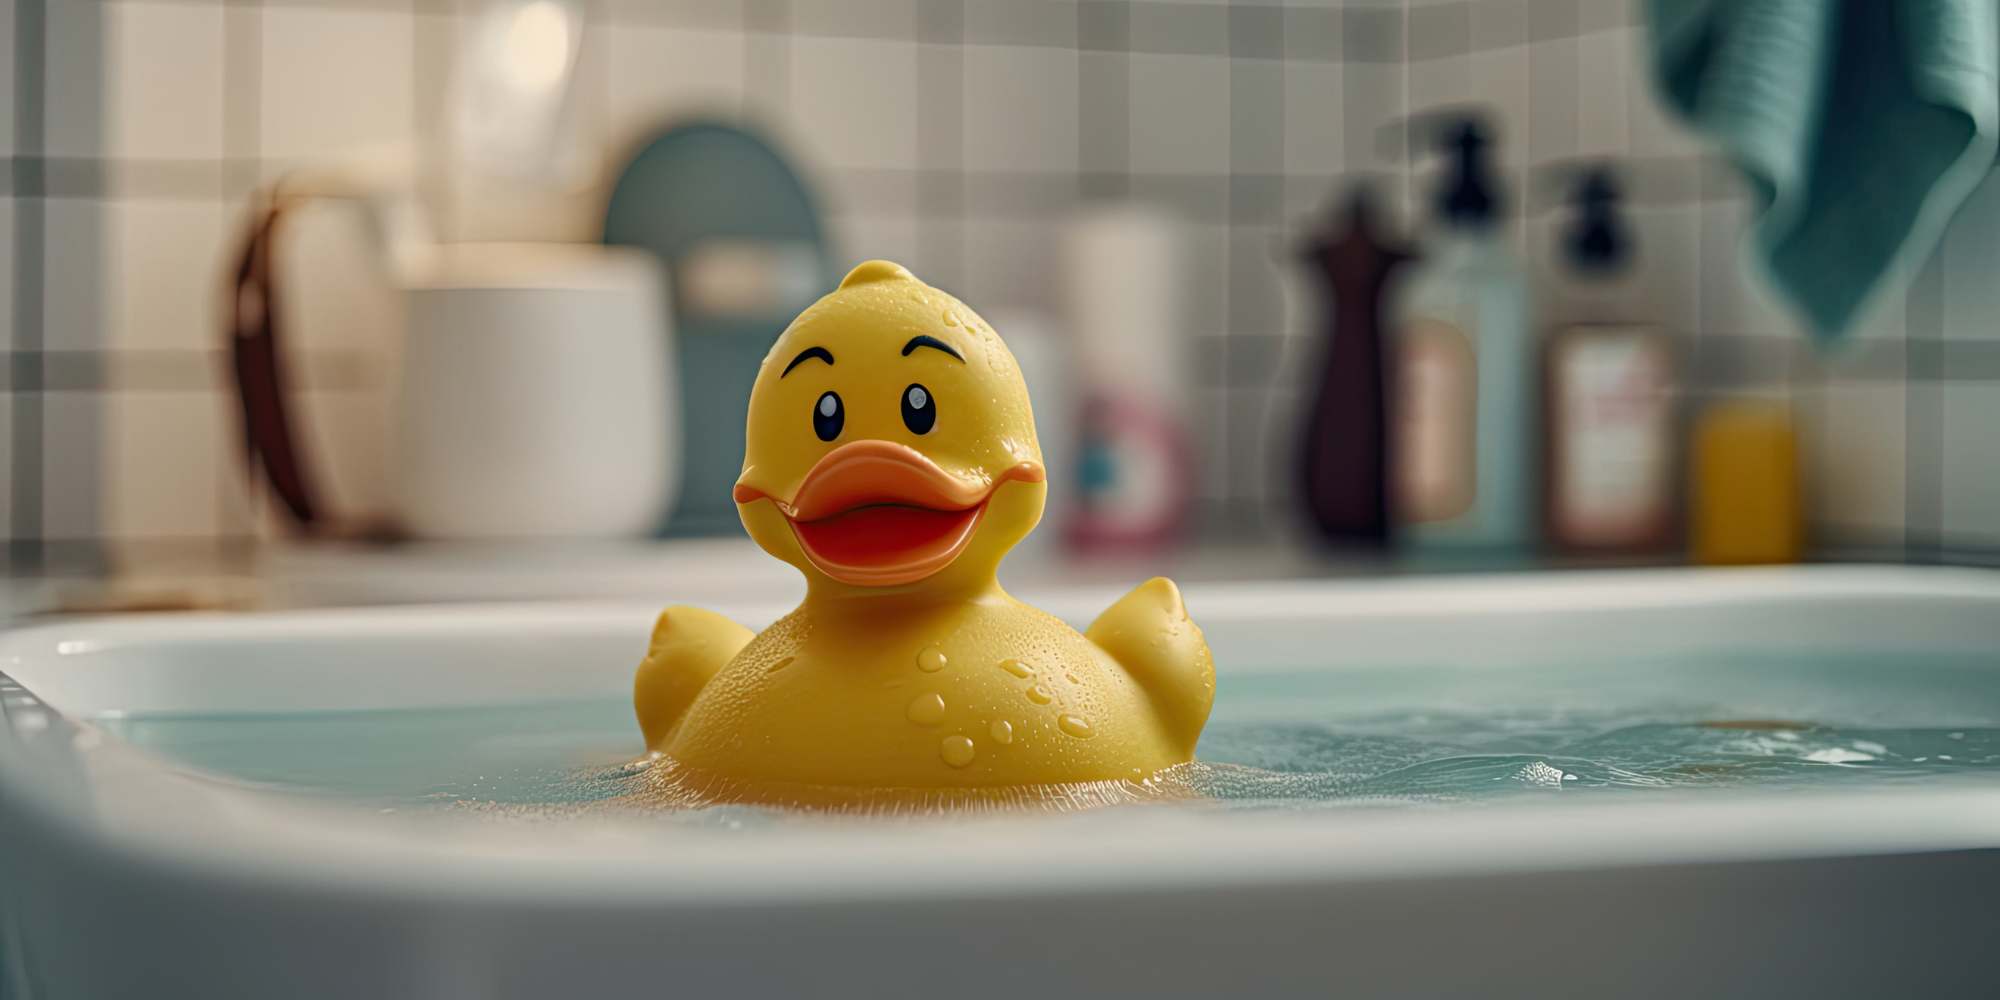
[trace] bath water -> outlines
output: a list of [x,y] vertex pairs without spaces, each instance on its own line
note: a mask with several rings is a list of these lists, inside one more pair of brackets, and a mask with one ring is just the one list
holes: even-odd
[[[1629,655],[1595,664],[1256,671],[1219,666],[1218,702],[1188,779],[1206,803],[1252,808],[1441,804],[1735,787],[1822,788],[1953,779],[2000,782],[2000,665],[1991,657],[1872,657],[1834,654],[1810,657],[1655,660]],[[625,798],[645,779],[631,763],[640,747],[629,704],[622,699],[453,709],[104,719],[97,724],[119,737],[208,776],[277,793],[339,800],[377,810],[578,807]]]

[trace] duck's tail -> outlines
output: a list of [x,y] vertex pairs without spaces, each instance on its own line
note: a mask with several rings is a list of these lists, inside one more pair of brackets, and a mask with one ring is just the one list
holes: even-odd
[[638,669],[634,684],[634,705],[648,750],[659,750],[705,684],[746,646],[755,635],[748,629],[714,612],[686,606],[672,606],[661,612],[653,631],[648,652]]
[[1214,660],[1202,632],[1190,618],[1177,586],[1166,578],[1156,577],[1140,585],[1103,612],[1086,631],[1086,637],[1116,660],[1148,694],[1156,710],[1185,757],[1190,758],[1214,703]]

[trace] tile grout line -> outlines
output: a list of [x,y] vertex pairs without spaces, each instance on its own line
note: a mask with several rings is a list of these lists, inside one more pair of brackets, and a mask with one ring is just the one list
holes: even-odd
[[[264,0],[253,0],[225,10],[223,23],[222,112],[224,159],[230,162],[240,150],[251,154],[253,159],[262,152],[261,117],[263,94],[262,80]],[[236,408],[224,403],[223,454],[215,474],[218,478],[214,522],[223,538],[216,543],[221,565],[244,569],[254,557],[256,528],[262,498],[258,465],[250,458],[247,431],[232,424]],[[246,210],[257,188],[261,172],[253,168],[234,177],[227,166],[220,172],[226,248],[237,225],[248,225],[248,211],[230,215],[231,203],[241,185]],[[242,533],[232,531],[228,496],[240,484],[244,501]],[[248,543],[227,541],[228,535],[247,533]],[[224,360],[217,356],[215,364],[226,368]],[[226,386],[221,390],[226,399],[231,394]]]
[[[40,391],[41,359],[37,357],[12,361],[36,389],[12,392],[11,510],[7,550],[9,569],[38,568],[42,564],[43,506],[44,397]],[[13,347],[39,350],[43,343],[46,206],[37,170],[30,184],[17,186],[14,201],[14,274]],[[46,127],[46,0],[18,0],[15,10],[14,65],[15,150],[39,154],[44,150]]]

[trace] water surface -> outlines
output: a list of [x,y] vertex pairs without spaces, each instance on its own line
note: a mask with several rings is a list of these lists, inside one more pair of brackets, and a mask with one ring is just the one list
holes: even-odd
[[[1241,808],[1439,805],[1566,796],[1614,797],[1632,790],[1856,787],[1953,779],[2000,782],[2000,664],[1983,657],[1900,658],[1832,654],[1798,658],[1619,659],[1559,666],[1480,666],[1247,672],[1220,665],[1218,703],[1188,780],[1206,802]],[[629,798],[646,778],[629,765],[640,747],[628,702],[619,699],[456,709],[106,719],[98,724],[187,768],[274,792],[333,800],[375,810],[574,807]]]

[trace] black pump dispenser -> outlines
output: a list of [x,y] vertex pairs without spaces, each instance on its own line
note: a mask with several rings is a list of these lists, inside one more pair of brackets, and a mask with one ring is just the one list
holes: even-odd
[[1579,274],[1599,278],[1615,276],[1626,269],[1631,259],[1632,241],[1619,209],[1621,195],[1610,167],[1600,165],[1578,169],[1569,194],[1574,213],[1566,228],[1563,243],[1570,264]]
[[1439,218],[1452,227],[1483,228],[1492,224],[1500,209],[1492,167],[1488,156],[1491,140],[1483,120],[1476,115],[1462,114],[1439,121],[1435,135],[1440,153],[1450,158],[1449,174],[1439,189],[1435,205]]

